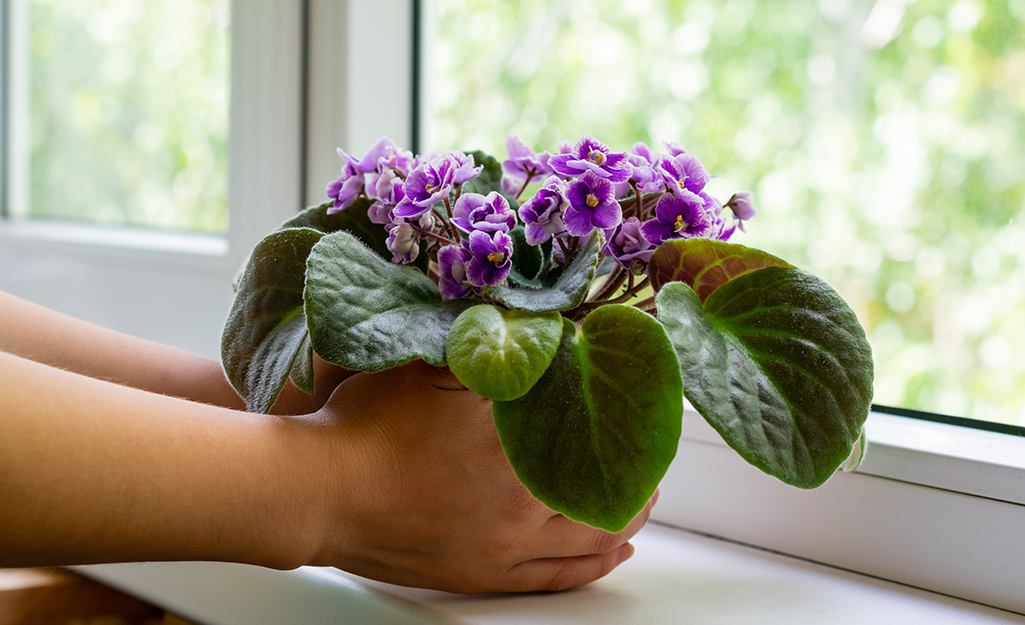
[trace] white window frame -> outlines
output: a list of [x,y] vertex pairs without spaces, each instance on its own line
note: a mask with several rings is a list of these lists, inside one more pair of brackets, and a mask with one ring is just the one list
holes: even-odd
[[[743,462],[691,408],[686,409],[679,453],[661,486],[661,498],[652,518],[658,522],[1025,614],[1025,597],[1019,587],[1025,576],[1025,546],[1016,537],[1025,523],[1025,438],[876,413],[868,421],[869,452],[865,463],[854,473],[838,474],[819,490],[803,491],[786,486]],[[244,16],[233,10],[233,33],[234,58],[255,54],[249,63],[233,64],[233,90],[254,83],[260,101],[245,110],[232,109],[231,217],[234,224],[245,223],[245,232],[230,244],[231,254],[245,249],[294,208],[301,184],[308,204],[319,201],[325,183],[337,174],[336,146],[358,154],[380,135],[390,136],[399,144],[412,146],[412,84],[395,78],[412,74],[413,59],[409,34],[413,19],[413,4],[407,0],[379,2],[308,0],[306,180],[300,182],[295,166],[298,147],[291,141],[302,99],[281,96],[277,86],[295,79],[287,73],[298,65],[302,12],[283,0],[246,1]],[[5,245],[18,237],[0,231],[0,268]]]

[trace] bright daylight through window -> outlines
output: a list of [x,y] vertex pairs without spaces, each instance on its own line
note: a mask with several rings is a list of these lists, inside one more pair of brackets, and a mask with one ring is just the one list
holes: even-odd
[[16,142],[8,149],[12,162],[29,163],[14,170],[22,177],[11,182],[23,189],[7,207],[8,216],[17,219],[54,220],[181,231],[224,233],[227,228],[227,151],[229,67],[228,0],[14,0],[10,28],[9,98],[15,112],[10,124]]
[[425,148],[440,151],[474,146],[505,159],[504,133],[515,133],[532,148],[553,150],[560,139],[575,141],[586,132],[622,151],[640,140],[660,149],[663,141],[679,142],[718,177],[708,186],[722,201],[736,188],[751,188],[760,213],[734,241],[774,253],[828,280],[852,305],[869,334],[876,360],[876,403],[1025,426],[1025,324],[1025,86],[1025,0],[805,0],[784,3],[750,0],[526,0],[514,3],[485,0],[433,0],[427,18]]

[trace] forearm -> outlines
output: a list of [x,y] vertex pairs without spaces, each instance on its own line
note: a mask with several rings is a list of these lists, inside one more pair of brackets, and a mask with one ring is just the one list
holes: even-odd
[[69,371],[153,392],[231,408],[244,408],[241,400],[228,383],[219,363],[187,352],[109,330],[39,306],[0,291],[0,351]]
[[303,563],[316,546],[323,523],[318,505],[320,477],[308,469],[312,460],[293,445],[305,428],[292,426],[289,421],[188,402],[91,379],[0,353],[0,379],[5,382],[0,404],[0,566],[152,560],[222,560],[288,568]]

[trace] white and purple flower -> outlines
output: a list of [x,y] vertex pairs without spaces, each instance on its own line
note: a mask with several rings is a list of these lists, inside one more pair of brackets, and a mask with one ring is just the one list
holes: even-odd
[[468,233],[476,229],[486,232],[502,231],[507,233],[516,226],[516,215],[511,209],[506,198],[497,192],[493,191],[486,196],[475,193],[463,193],[455,203],[452,221],[461,231]]
[[539,153],[534,152],[517,135],[511,134],[506,137],[505,142],[508,158],[502,164],[503,173],[510,178],[523,184],[525,181],[554,173],[548,163],[551,154],[546,151]]
[[609,179],[600,177],[592,171],[588,171],[567,185],[566,196],[569,203],[564,218],[568,233],[575,236],[586,236],[596,229],[608,230],[618,225],[622,222],[622,211],[615,198],[614,185]]
[[396,206],[393,213],[395,218],[417,218],[429,210],[437,203],[447,199],[454,187],[476,177],[482,170],[484,166],[474,166],[473,156],[459,152],[451,152],[439,158],[420,165],[411,171],[405,181],[404,188],[405,197]]
[[641,222],[637,217],[631,216],[614,228],[605,231],[606,242],[602,249],[601,253],[612,258],[623,267],[629,269],[637,262],[647,265],[656,246],[647,240],[641,231]]
[[460,245],[447,245],[438,250],[437,258],[440,272],[439,286],[443,299],[455,299],[461,297],[475,289],[469,281],[467,275],[467,266],[472,255],[469,249]]
[[612,153],[607,145],[594,139],[591,135],[584,135],[574,146],[571,152],[567,154],[557,154],[550,157],[548,163],[555,173],[565,176],[580,176],[586,172],[590,172],[613,183],[625,182],[629,177],[631,172],[625,152]]
[[708,237],[718,234],[720,222],[716,214],[717,203],[712,197],[702,192],[700,195],[692,194],[682,197],[668,193],[660,197],[655,210],[655,218],[641,224],[640,231],[644,238],[657,246],[669,239]]
[[525,226],[524,230],[527,243],[531,245],[538,245],[547,240],[552,236],[558,236],[567,231],[564,221],[564,213],[568,205],[565,182],[558,177],[553,175],[546,179],[542,186],[535,195],[522,205],[519,210],[519,215]]
[[488,233],[478,230],[469,233],[468,247],[471,255],[467,265],[467,278],[471,285],[479,287],[488,286],[494,286],[502,283],[508,275],[512,265],[513,244],[512,240],[506,233],[499,231]]
[[655,171],[660,174],[668,190],[678,197],[689,199],[701,193],[711,177],[697,158],[689,153],[680,153],[675,156],[658,158],[655,164]]
[[337,153],[344,160],[340,176],[326,186],[326,193],[329,199],[333,200],[333,205],[326,210],[328,214],[336,213],[352,205],[364,188],[364,173],[360,167],[361,163],[338,147]]

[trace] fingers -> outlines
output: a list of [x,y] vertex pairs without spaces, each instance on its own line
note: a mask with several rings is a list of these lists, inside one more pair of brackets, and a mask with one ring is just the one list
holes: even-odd
[[633,546],[627,543],[609,552],[575,557],[543,559],[527,561],[512,567],[490,590],[498,590],[507,592],[560,591],[582,586],[605,576],[632,556],[634,552]]
[[619,548],[630,540],[645,525],[658,498],[657,490],[645,507],[623,530],[617,533],[611,533],[575,522],[561,515],[554,515],[545,522],[536,545],[537,552],[531,555],[535,557],[572,557],[606,553]]

